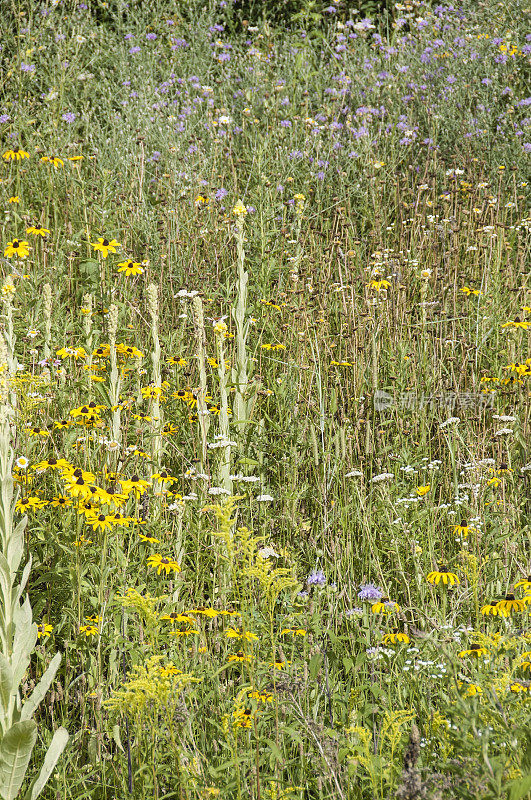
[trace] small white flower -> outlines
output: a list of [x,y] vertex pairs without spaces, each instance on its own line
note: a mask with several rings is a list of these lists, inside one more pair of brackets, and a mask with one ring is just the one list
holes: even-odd
[[372,483],[376,483],[385,481],[390,480],[394,480],[395,477],[394,474],[388,473],[383,473],[373,477],[371,480]]
[[260,495],[255,498],[258,502],[270,502],[274,501],[274,499],[271,495],[267,494],[262,494],[264,495]]
[[504,428],[499,430],[494,433],[495,436],[499,436],[513,434],[513,430],[509,428]]
[[226,495],[230,495],[230,491],[226,489],[221,487],[211,487],[207,492],[211,495],[220,495],[224,494]]
[[29,460],[25,457],[21,456],[15,461],[15,465],[20,469],[25,470],[28,468],[29,464]]
[[439,425],[439,429],[442,429],[454,423],[458,424],[460,422],[460,418],[456,417],[451,417],[449,418]]
[[346,478],[353,477],[363,477],[363,473],[361,471],[357,470],[353,470],[345,475]]
[[273,547],[269,546],[265,546],[258,551],[258,555],[263,559],[272,558],[278,558],[279,554],[275,551]]

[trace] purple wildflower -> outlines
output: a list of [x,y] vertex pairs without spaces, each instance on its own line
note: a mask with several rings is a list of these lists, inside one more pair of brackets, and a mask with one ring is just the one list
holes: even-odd
[[72,112],[67,112],[62,115],[62,119],[66,122],[68,123],[72,123],[74,122],[76,118],[76,114]]
[[326,576],[322,570],[314,570],[308,577],[306,582],[308,587],[314,586],[323,587],[326,583]]
[[379,587],[371,583],[361,585],[358,594],[358,599],[362,600],[366,600],[375,601],[380,600],[383,595],[383,593]]

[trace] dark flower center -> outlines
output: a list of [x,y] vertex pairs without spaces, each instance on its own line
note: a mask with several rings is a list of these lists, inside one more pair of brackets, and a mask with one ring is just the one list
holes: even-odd
[[101,514],[98,517],[98,521],[102,522],[105,521],[105,515]]
[[15,249],[19,247],[20,243],[18,240],[14,240],[12,246]]
[[509,594],[507,594],[505,598],[506,601],[514,601],[515,599],[515,595],[511,593]]
[[48,460],[48,465],[53,466],[57,464],[57,459],[53,457],[49,459]]
[[135,474],[135,475],[132,476],[131,481],[132,482],[139,482],[139,476]]
[[477,651],[481,649],[481,645],[477,644],[471,644],[470,646],[470,650],[473,651]]
[[102,244],[105,247],[109,246],[109,240],[105,239],[103,239]]

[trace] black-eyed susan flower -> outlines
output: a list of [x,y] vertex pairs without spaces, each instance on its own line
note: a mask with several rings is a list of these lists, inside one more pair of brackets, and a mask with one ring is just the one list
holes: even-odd
[[163,389],[159,386],[149,386],[143,387],[141,389],[142,396],[144,399],[149,398],[160,398],[163,393]]
[[105,531],[113,527],[110,517],[103,514],[95,515],[97,514],[86,514],[87,523],[91,526],[94,531],[100,530]]
[[381,598],[371,606],[371,612],[375,614],[386,613],[398,612],[400,610],[399,605],[395,602],[390,600],[388,597],[385,596]]
[[44,156],[39,159],[43,163],[48,163],[52,165],[56,168],[61,167],[59,166],[64,166],[64,161],[60,157],[56,156]]
[[90,489],[90,485],[81,477],[75,478],[65,484],[65,490],[72,498],[79,498],[82,500],[88,500],[91,494]]
[[484,656],[488,654],[488,649],[476,643],[472,643],[469,648],[462,651],[458,653],[459,658],[464,658],[467,656],[478,658]]
[[118,263],[118,272],[124,273],[127,277],[139,275],[144,273],[144,269],[140,263],[130,260]]
[[511,683],[509,688],[511,692],[516,693],[528,692],[530,687],[526,684],[516,681],[512,683]]
[[32,234],[37,236],[46,237],[50,232],[50,230],[40,226],[31,226],[26,229],[26,233]]
[[164,571],[168,575],[171,573],[177,573],[181,571],[179,564],[173,558],[164,557],[159,554],[150,555],[147,560],[148,565],[156,569],[159,576]]
[[490,615],[493,616],[508,616],[508,612],[507,612],[499,606],[499,601],[490,601],[480,608],[480,613],[486,616]]
[[531,575],[530,575],[526,578],[522,579],[515,583],[515,588],[523,588],[525,592],[526,591],[531,590]]
[[91,243],[91,244],[95,251],[101,252],[103,258],[107,258],[109,253],[116,253],[116,248],[122,246],[114,239],[109,240],[106,238],[100,237],[96,243]]
[[15,509],[20,512],[23,513],[27,511],[32,511],[37,510],[46,506],[48,502],[36,496],[32,496],[24,498],[18,500],[15,505]]
[[72,506],[72,500],[65,496],[55,496],[50,503],[51,507],[63,508],[67,508]]
[[171,612],[168,614],[161,615],[160,620],[163,621],[168,621],[175,625],[180,624],[187,624],[191,626],[195,625],[195,620],[185,614],[177,612]]
[[474,684],[465,684],[461,681],[458,681],[458,687],[464,689],[464,695],[470,697],[483,694],[483,691],[480,685]]
[[35,426],[28,429],[28,433],[30,437],[46,437],[50,436],[50,432],[45,429],[38,427],[40,426]]
[[120,355],[126,357],[142,359],[145,355],[134,346],[121,343],[116,345],[116,352]]
[[300,637],[306,636],[306,630],[299,628],[285,628],[280,631],[280,636],[287,635],[292,635]]
[[376,279],[372,279],[367,286],[372,289],[378,292],[378,293],[386,289],[392,285],[388,280],[383,279],[379,280]]
[[54,422],[54,429],[60,430],[65,429],[71,427],[74,423],[71,421],[65,420],[62,420]]
[[441,566],[440,568],[431,572],[427,576],[427,580],[429,583],[437,585],[442,582],[443,584],[452,586],[460,583],[458,576],[450,571],[446,566]]
[[525,320],[521,320],[518,316],[514,320],[510,320],[506,323],[501,326],[503,328],[512,328],[517,329],[519,328],[525,330],[531,325],[531,322]]
[[406,633],[402,632],[395,628],[393,631],[384,635],[382,641],[383,644],[394,644],[397,642],[407,644],[411,641],[409,637]]
[[453,526],[453,531],[456,535],[466,537],[468,536],[470,532],[474,532],[477,530],[470,526],[465,520],[461,520],[459,524]]
[[212,619],[218,616],[220,612],[215,609],[207,607],[201,607],[185,611],[187,614],[200,615],[206,616],[208,618]]
[[416,492],[416,494],[420,497],[424,496],[426,494],[430,491],[431,486],[429,483],[428,485],[417,487]]
[[6,161],[17,161],[21,160],[25,158],[29,158],[29,154],[21,148],[17,146],[3,153],[3,159]]
[[245,641],[252,641],[259,640],[259,636],[249,631],[238,630],[234,628],[230,627],[225,630],[225,636],[228,638],[232,638],[239,639]]
[[142,495],[150,485],[149,481],[142,480],[136,473],[129,479],[120,479],[120,481],[122,492],[128,495],[132,492],[134,492],[136,496]]
[[500,600],[497,604],[501,611],[506,612],[507,616],[508,615],[514,612],[518,613],[524,610],[525,604],[521,599],[517,599],[513,593],[508,593],[504,599]]
[[531,671],[531,651],[528,651],[521,654],[520,659],[520,667],[525,671]]
[[79,627],[79,631],[80,635],[84,635],[87,638],[98,635],[99,632],[97,627],[92,624],[86,624]]
[[477,296],[482,294],[483,293],[479,290],[470,288],[471,287],[465,286],[460,289],[460,291],[464,293],[468,296],[472,295]]
[[243,707],[239,707],[232,713],[234,727],[238,728],[247,729],[251,728],[253,723],[253,717],[254,717],[252,709]]
[[269,663],[269,666],[276,670],[282,671],[283,670],[290,666],[292,662],[288,660],[281,661],[277,660]]
[[262,704],[273,703],[274,701],[274,697],[271,693],[264,690],[259,690],[255,689],[247,692],[247,698],[253,700],[259,704],[262,703]]
[[250,663],[254,657],[250,654],[246,654],[243,650],[239,650],[236,654],[229,654],[228,661],[231,662]]
[[69,464],[66,460],[62,458],[58,459],[55,457],[51,457],[40,462],[35,465],[35,470],[39,471],[49,469],[54,470],[59,469],[59,470],[63,469],[68,468]]
[[46,638],[50,637],[53,627],[52,625],[44,623],[40,623],[37,627],[37,635],[39,639]]
[[144,542],[153,544],[156,543],[160,543],[160,539],[150,535],[145,535],[141,533],[138,534],[140,540]]
[[55,354],[63,360],[68,358],[72,358],[76,361],[79,359],[84,359],[87,354],[83,347],[72,348],[64,347],[59,350]]
[[9,258],[15,256],[19,258],[26,258],[29,254],[30,248],[28,242],[18,239],[14,239],[8,243],[4,251],[4,257]]

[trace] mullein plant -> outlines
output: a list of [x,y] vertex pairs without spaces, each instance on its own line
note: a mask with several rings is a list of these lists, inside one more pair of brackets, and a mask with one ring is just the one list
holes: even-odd
[[224,342],[227,326],[223,321],[218,321],[214,326],[216,338],[216,352],[218,364],[219,387],[220,395],[219,428],[219,437],[218,444],[220,451],[220,455],[218,471],[218,484],[232,495],[232,481],[230,475],[231,445],[233,444],[230,439],[228,399],[227,387],[228,379],[225,363]]
[[207,388],[206,357],[206,342],[203,307],[202,301],[199,296],[194,296],[192,303],[197,353],[200,388],[197,398],[197,412],[201,435],[202,442],[201,453],[201,471],[205,472],[207,457],[207,438],[209,426],[208,411],[206,406]]
[[93,299],[91,294],[89,292],[83,296],[83,304],[81,308],[81,312],[83,316],[83,324],[85,343],[86,357],[85,362],[85,366],[87,373],[89,396],[91,396],[92,386],[92,360],[93,356],[92,352],[93,342],[92,326],[93,308]]
[[248,274],[245,270],[244,231],[244,225],[247,209],[240,199],[233,210],[236,220],[236,228],[235,233],[237,249],[237,266],[238,272],[236,301],[232,313],[235,325],[235,362],[232,372],[232,381],[235,388],[233,407],[233,423],[237,425],[238,433],[243,437],[246,425],[251,416],[256,396],[256,391],[251,395],[250,389],[251,363],[248,357],[247,344],[250,323],[247,317],[247,300]]
[[43,301],[44,323],[44,349],[43,353],[45,359],[49,359],[51,355],[51,331],[52,309],[52,286],[47,282],[43,287]]
[[161,433],[163,424],[162,413],[160,405],[161,381],[161,371],[160,366],[161,352],[159,338],[159,306],[157,286],[152,282],[147,288],[147,294],[148,310],[151,321],[151,333],[153,342],[152,361],[152,384],[155,390],[152,400],[151,414],[153,422],[152,456],[154,468],[160,465],[162,457],[162,437]]
[[108,313],[107,322],[110,352],[110,361],[111,369],[110,378],[109,395],[112,413],[111,432],[111,438],[114,443],[120,444],[121,440],[121,427],[120,396],[121,378],[117,366],[116,339],[118,323],[118,309],[115,304],[111,304]]
[[[17,574],[23,557],[26,516],[15,524],[14,517],[16,499],[12,474],[14,454],[11,444],[13,409],[9,401],[9,364],[14,359],[0,333],[0,797],[4,800],[14,800],[22,787],[37,737],[37,725],[32,717],[53,681],[61,660],[59,652],[55,655],[30,696],[22,703],[20,686],[25,677],[38,636],[38,627],[33,621],[29,597],[22,598],[31,570],[31,558],[27,561],[17,585]],[[54,734],[39,773],[30,784],[24,796],[24,800],[34,800],[39,796],[52,773],[69,737],[65,728],[61,727]],[[10,344],[15,344],[12,336]]]

